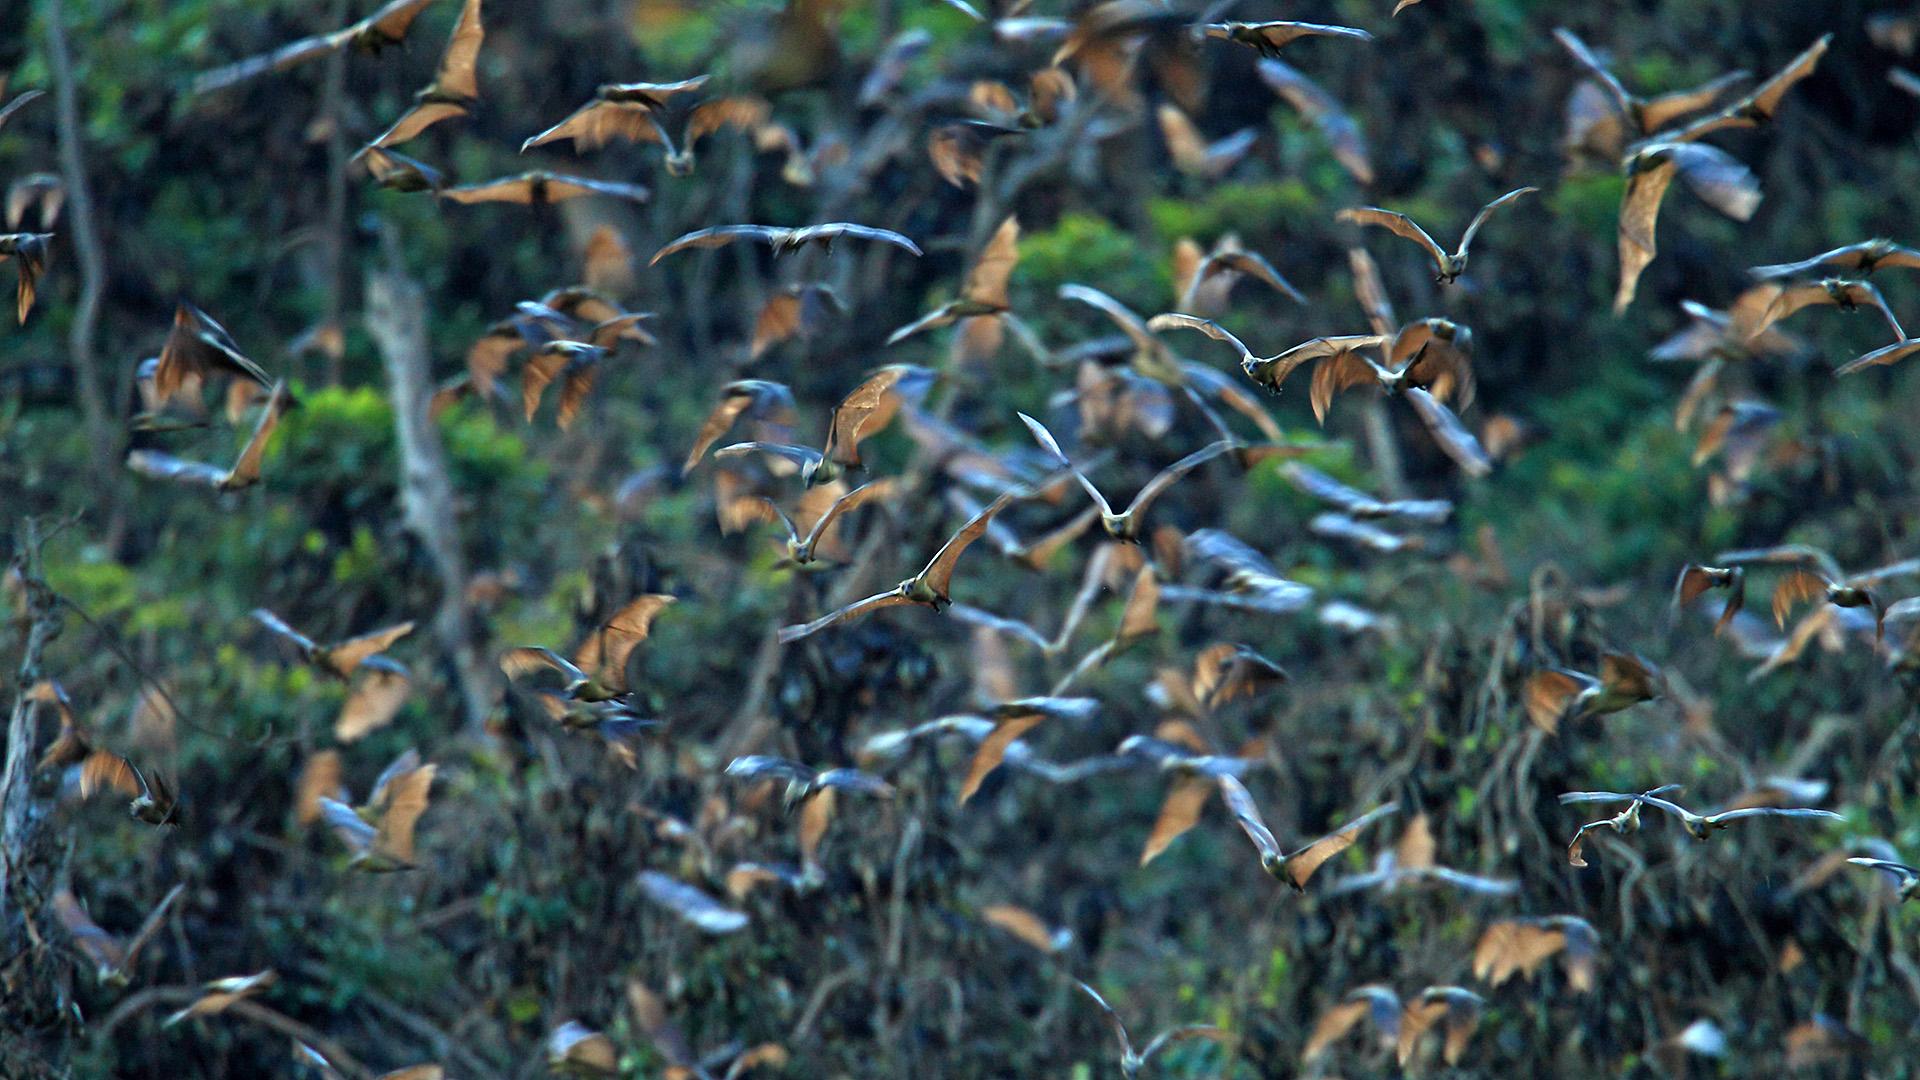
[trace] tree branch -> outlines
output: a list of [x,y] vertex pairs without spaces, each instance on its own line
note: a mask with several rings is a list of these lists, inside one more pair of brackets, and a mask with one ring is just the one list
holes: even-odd
[[402,463],[401,491],[406,525],[422,543],[440,579],[442,591],[435,631],[455,671],[469,732],[481,732],[493,699],[493,681],[475,643],[466,597],[467,573],[460,543],[452,490],[440,444],[430,426],[427,409],[431,389],[425,301],[421,286],[407,275],[390,252],[391,267],[368,275],[366,324],[385,360]]

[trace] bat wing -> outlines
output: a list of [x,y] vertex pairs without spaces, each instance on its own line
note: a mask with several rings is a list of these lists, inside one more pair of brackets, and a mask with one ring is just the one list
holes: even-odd
[[967,300],[998,309],[1009,307],[1008,286],[1010,276],[1018,260],[1018,243],[1020,228],[1016,218],[1010,216],[1002,222],[972,266],[963,285],[962,294]]
[[450,102],[430,101],[418,104],[410,108],[384,132],[371,141],[370,146],[383,149],[413,139],[434,125],[451,118],[468,115],[469,110],[466,106]]
[[447,95],[470,100],[478,97],[476,62],[485,36],[481,18],[481,0],[465,0],[462,10],[440,62],[434,84],[435,88]]
[[1277,841],[1265,823],[1250,793],[1238,779],[1228,774],[1217,777],[1217,783],[1227,807],[1264,860],[1283,856]]
[[635,142],[656,142],[665,144],[669,141],[652,108],[639,103],[596,99],[580,107],[561,121],[522,142],[521,152],[555,141],[571,139],[578,151],[598,149],[617,138]]
[[1380,370],[1354,350],[1360,346],[1336,347],[1334,343],[1343,339],[1316,339],[1270,359],[1261,373],[1250,372],[1257,381],[1261,381],[1276,389],[1291,370],[1308,360],[1318,358],[1309,390],[1309,399],[1317,421],[1324,424],[1324,418],[1335,396],[1346,389],[1378,383]]
[[346,639],[327,648],[330,664],[338,674],[345,675],[350,674],[369,658],[384,652],[396,642],[411,633],[415,625],[412,620]]
[[1286,874],[1297,887],[1303,887],[1318,868],[1331,858],[1352,846],[1360,832],[1369,825],[1397,809],[1397,803],[1388,803],[1364,814],[1332,833],[1318,839],[1287,857]]
[[1614,307],[1616,313],[1622,312],[1632,303],[1641,273],[1656,256],[1655,228],[1661,203],[1677,169],[1670,161],[1632,173],[1628,180],[1621,205],[1617,236],[1620,276]]
[[1411,388],[1405,391],[1405,396],[1437,445],[1464,473],[1474,477],[1483,477],[1491,472],[1493,463],[1478,440],[1460,421],[1455,413],[1425,389]]
[[428,764],[401,774],[390,783],[386,808],[377,831],[376,850],[402,864],[411,865],[414,860],[414,833],[417,822],[428,806],[429,792],[437,766]]
[[1483,206],[1470,222],[1461,239],[1457,253],[1462,256],[1466,255],[1475,236],[1493,212],[1515,201],[1521,197],[1538,191],[1538,187],[1524,186],[1507,193]]
[[1151,503],[1181,478],[1201,465],[1234,449],[1236,444],[1226,440],[1220,440],[1193,452],[1173,463],[1154,476],[1136,495],[1125,513],[1129,515],[1143,513]]
[[959,792],[958,802],[963,805],[975,794],[987,775],[1000,765],[1012,743],[1047,719],[1047,713],[1036,711],[1001,718],[989,734],[978,744]]
[[707,227],[687,233],[670,242],[655,253],[649,261],[649,266],[656,264],[664,257],[684,250],[721,247],[742,239],[771,244],[786,231],[758,225],[731,225]]
[[1015,493],[1009,492],[1001,495],[967,522],[943,544],[919,575],[920,579],[942,597],[948,595],[954,570],[960,557],[969,546],[984,534],[991,519],[1015,500]]
[[387,726],[403,705],[410,693],[411,681],[405,669],[382,658],[375,658],[362,665],[361,675],[350,691],[335,722],[334,733],[337,740],[344,743],[352,742],[373,731]]
[[1342,209],[1336,216],[1337,220],[1364,226],[1372,225],[1382,227],[1421,246],[1443,271],[1448,267],[1448,255],[1429,234],[1407,215],[1374,207]]
[[1145,866],[1166,850],[1172,843],[1196,824],[1214,785],[1209,777],[1194,772],[1174,775],[1156,820],[1143,847],[1140,865]]
[[840,622],[855,619],[880,609],[914,603],[896,589],[862,599],[825,615],[809,623],[782,627],[778,635],[781,643],[789,643],[809,636]]
[[593,670],[603,683],[618,692],[627,688],[626,670],[630,656],[636,647],[649,636],[652,622],[666,608],[676,602],[677,598],[667,594],[645,594],[631,601],[619,610],[590,637],[575,660],[583,670]]

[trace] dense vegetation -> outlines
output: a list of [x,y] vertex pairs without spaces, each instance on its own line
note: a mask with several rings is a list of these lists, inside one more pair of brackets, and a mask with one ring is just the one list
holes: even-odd
[[[1793,1065],[1837,1075],[1920,1076],[1920,907],[1832,854],[1920,853],[1920,676],[1912,621],[1831,623],[1798,661],[1751,674],[1781,644],[1756,566],[1751,609],[1716,636],[1717,600],[1670,617],[1674,575],[1727,549],[1802,542],[1859,571],[1920,554],[1920,359],[1839,378],[1834,368],[1886,339],[1872,312],[1796,314],[1792,349],[1728,360],[1688,431],[1674,412],[1698,365],[1648,360],[1692,299],[1721,310],[1753,283],[1746,270],[1876,236],[1920,243],[1920,101],[1889,82],[1912,5],[1428,0],[1389,18],[1389,0],[1242,1],[1227,17],[1345,23],[1375,37],[1297,42],[1283,56],[1346,107],[1372,150],[1365,184],[1261,77],[1256,51],[1150,23],[1126,101],[1069,61],[1080,91],[1052,124],[990,142],[977,184],[944,180],[925,148],[983,78],[1026,90],[1060,39],[1014,42],[933,0],[488,2],[476,109],[400,148],[467,183],[536,167],[649,186],[651,200],[472,205],[376,186],[347,160],[426,85],[460,4],[432,4],[399,50],[336,56],[196,95],[190,75],[366,15],[360,0],[20,0],[0,5],[7,90],[49,89],[0,128],[0,179],[62,172],[68,195],[33,312],[0,335],[0,543],[11,560],[0,659],[11,674],[0,951],[0,1076],[299,1076],[290,1035],[359,1076],[432,1060],[460,1078],[542,1075],[550,1032],[573,1020],[610,1038],[623,1076],[661,1076],[675,1055],[628,990],[648,986],[697,1052],[781,1044],[788,1076],[1115,1076],[1112,1036],[1074,978],[1100,989],[1136,1032],[1215,1023],[1228,1037],[1177,1043],[1146,1068],[1165,1076],[1393,1075],[1397,1054],[1356,1035],[1301,1063],[1314,1021],[1363,984],[1468,986],[1487,1000],[1463,1073],[1752,1075]],[[1375,494],[1454,500],[1449,521],[1384,554],[1309,531],[1320,506],[1275,464],[1208,463],[1152,505],[1145,546],[1109,552],[1099,524],[1035,567],[978,544],[953,578],[956,601],[1054,630],[1093,560],[1151,559],[1164,583],[1208,593],[1221,577],[1179,535],[1222,529],[1315,594],[1292,614],[1164,598],[1155,632],[1075,683],[1098,711],[1034,728],[1023,742],[1048,762],[1095,757],[1181,713],[1177,688],[1209,645],[1236,641],[1285,667],[1291,681],[1186,718],[1221,751],[1253,745],[1246,783],[1287,845],[1394,799],[1393,814],[1295,894],[1265,874],[1219,798],[1150,865],[1139,854],[1174,775],[1136,767],[1061,785],[1008,763],[958,805],[972,744],[954,738],[862,764],[888,779],[891,798],[842,793],[811,877],[728,896],[730,866],[799,863],[799,822],[774,788],[723,774],[739,754],[852,766],[871,736],[1048,689],[1119,626],[1133,575],[1114,573],[1059,656],[921,608],[882,612],[785,645],[774,635],[915,570],[964,519],[949,494],[991,499],[934,433],[949,425],[1016,465],[1036,460],[1017,410],[1042,418],[1116,499],[1217,435],[1177,392],[1169,427],[1094,424],[1069,392],[1126,367],[1133,348],[1061,285],[1091,285],[1146,315],[1176,309],[1175,245],[1232,236],[1276,265],[1308,302],[1244,281],[1216,317],[1258,353],[1366,328],[1348,249],[1370,250],[1401,319],[1443,316],[1472,328],[1477,397],[1461,419],[1526,433],[1485,478],[1465,476],[1400,399],[1351,389],[1316,429],[1304,370],[1261,404],[1310,466]],[[1627,87],[1651,95],[1743,68],[1765,77],[1828,32],[1832,48],[1767,126],[1712,137],[1756,173],[1765,196],[1749,222],[1733,222],[1674,187],[1633,306],[1613,315],[1621,169],[1568,154],[1564,112],[1584,75],[1551,33],[1564,23],[1605,53]],[[432,379],[459,376],[471,345],[522,302],[585,280],[589,239],[607,229],[634,253],[632,281],[595,271],[658,340],[610,351],[575,422],[470,395],[426,425],[452,501],[441,531],[410,473],[404,325],[422,296]],[[743,489],[795,506],[803,484],[747,458],[680,466],[724,383],[750,377],[791,386],[799,441],[820,444],[831,408],[869,371],[897,362],[940,370],[938,385],[860,448],[867,477],[896,477],[900,495],[842,518],[824,569],[783,564],[774,524],[724,520]],[[226,464],[256,414],[168,431],[138,423],[137,365],[159,350],[181,299],[202,307],[294,395],[251,489],[219,494],[132,474],[121,462],[136,449]],[[800,154],[724,129],[701,142],[691,176],[668,175],[659,145],[518,148],[610,83],[703,74],[707,93],[763,97]],[[560,725],[493,661],[509,646],[571,647],[632,597],[675,595],[631,660],[634,709],[665,724],[619,746]],[[409,747],[436,767],[413,870],[361,874],[332,829],[299,821],[300,777],[332,750],[355,797]],[[1568,866],[1565,845],[1589,811],[1556,803],[1560,792],[1683,784],[1687,806],[1721,806],[1785,775],[1845,821],[1752,821],[1698,845],[1662,814]],[[413,619],[392,651],[412,689],[391,723],[346,742],[333,725],[351,685],[304,664],[248,614],[265,606],[322,642]],[[1008,214],[1021,225],[1009,304],[1037,341],[959,357],[945,328],[887,345],[888,333],[955,296],[968,264]],[[58,679],[90,739],[173,784],[181,813],[158,828],[39,760],[60,729],[39,680]],[[1659,699],[1545,731],[1524,709],[1526,680],[1546,666],[1589,672],[1616,649],[1659,665]],[[1556,963],[1494,986],[1471,962],[1490,923],[1578,915],[1600,935],[1595,985],[1583,993]],[[757,244],[645,259],[678,234],[712,224],[859,222],[911,236],[925,257],[858,240],[775,258]],[[1406,240],[1334,220],[1351,205],[1403,210],[1450,244],[1476,207],[1525,183],[1542,189],[1492,217],[1454,285]],[[1441,865],[1518,884],[1509,896],[1431,884],[1341,891],[1423,815]],[[123,977],[99,978],[58,897],[125,940],[176,884],[185,887]],[[1155,109],[1176,101],[1210,139],[1253,128],[1251,149],[1212,174],[1175,168]],[[830,284],[845,309],[753,356],[757,315],[782,285]],[[738,933],[703,933],[645,894],[646,870],[688,881],[749,917]],[[240,1009],[162,1026],[207,980],[272,969],[279,979]],[[1778,420],[1716,455],[1695,450],[1723,403],[1767,402]],[[910,30],[929,35],[891,90],[860,103],[875,57]],[[1033,537],[1084,509],[1074,486],[999,519]],[[1224,344],[1169,331],[1164,344],[1255,393]],[[1920,277],[1894,268],[1872,277],[1897,313],[1920,321]],[[1675,1053],[1674,1038],[1701,1019],[1725,1035],[1722,1054]],[[1066,935],[1008,933],[1005,904]],[[1358,631],[1326,615],[1336,601],[1378,617]],[[1428,1048],[1405,1068],[1449,1068]]]

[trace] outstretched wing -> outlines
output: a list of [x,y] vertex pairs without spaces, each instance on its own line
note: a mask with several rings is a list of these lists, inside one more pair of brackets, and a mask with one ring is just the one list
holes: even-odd
[[1055,458],[1057,462],[1070,470],[1076,479],[1104,515],[1111,516],[1113,512],[1105,497],[1065,454],[1052,434],[1041,422],[1024,413],[1017,413],[1039,445]]
[[787,643],[807,637],[837,623],[861,617],[874,611],[889,607],[914,603],[896,589],[856,601],[808,623],[782,627],[778,633],[780,643]]
[[1466,256],[1475,235],[1494,211],[1511,203],[1523,196],[1538,191],[1538,187],[1524,186],[1501,196],[1482,207],[1471,221],[1463,234],[1456,254],[1461,257]]
[[621,608],[584,642],[573,660],[581,669],[594,672],[603,684],[618,692],[627,689],[626,666],[631,653],[649,635],[652,622],[659,613],[676,601],[676,597],[665,594],[647,594],[636,598]]
[[1248,837],[1260,852],[1263,859],[1282,857],[1282,852],[1276,839],[1265,823],[1250,793],[1238,779],[1229,775],[1221,775],[1216,779],[1226,805]]
[[1390,231],[1421,246],[1443,271],[1448,267],[1448,255],[1428,233],[1407,215],[1375,207],[1346,208],[1335,215],[1337,220],[1364,226],[1372,225],[1386,228]]
[[1316,840],[1288,857],[1285,870],[1290,880],[1298,887],[1303,887],[1316,870],[1327,861],[1352,845],[1361,831],[1374,822],[1398,809],[1396,803],[1387,803],[1364,814],[1333,832]]
[[351,674],[369,658],[385,652],[395,642],[411,633],[415,623],[408,621],[340,641],[327,649],[329,664],[339,675]]
[[1008,492],[1001,495],[967,522],[942,545],[918,576],[920,580],[941,597],[947,596],[950,590],[951,578],[958,560],[965,550],[985,532],[992,518],[1014,501],[1016,493]]
[[1124,1058],[1132,1058],[1133,1048],[1126,1027],[1117,1013],[1103,997],[1088,984],[1075,980],[1075,984],[1099,1007],[1118,1041]]
[[664,257],[684,250],[722,247],[739,240],[751,240],[769,244],[787,234],[788,230],[749,224],[716,226],[694,230],[675,239],[657,251],[649,261],[649,266],[655,265]]
[[499,662],[502,671],[510,679],[518,679],[542,668],[550,669],[558,672],[570,682],[581,682],[587,679],[586,673],[550,648],[542,647],[512,647],[502,652]]
[[[1214,320],[1177,312],[1154,315],[1145,325],[1148,330],[1157,331],[1172,328],[1184,328],[1198,331],[1213,339],[1227,344],[1240,352],[1243,364],[1253,364],[1261,362],[1244,343]],[[1190,298],[1193,289],[1191,285],[1187,291]]]
[[1423,388],[1408,388],[1404,394],[1435,443],[1464,472],[1473,477],[1484,477],[1492,471],[1492,461],[1478,440],[1460,421],[1455,413]]
[[1201,465],[1234,449],[1237,444],[1227,440],[1220,440],[1189,454],[1168,466],[1150,480],[1136,495],[1125,512],[1130,515],[1142,513],[1162,493],[1187,474]]
[[1624,311],[1633,301],[1640,275],[1656,256],[1655,228],[1661,203],[1675,175],[1676,167],[1670,160],[1631,173],[1627,182],[1620,210],[1617,237],[1620,274],[1614,305],[1616,314]]

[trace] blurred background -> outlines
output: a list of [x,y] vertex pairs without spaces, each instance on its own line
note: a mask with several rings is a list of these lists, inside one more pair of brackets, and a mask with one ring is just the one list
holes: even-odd
[[[1868,836],[1920,854],[1914,678],[1856,635],[1750,680],[1767,649],[1666,610],[1678,568],[1728,548],[1803,541],[1861,569],[1916,552],[1916,363],[1835,379],[1833,367],[1881,342],[1874,315],[1803,314],[1787,354],[1728,364],[1713,401],[1764,400],[1781,415],[1738,469],[1675,426],[1675,403],[1697,368],[1647,355],[1689,322],[1681,300],[1727,308],[1756,264],[1790,261],[1873,235],[1920,243],[1920,100],[1888,82],[1891,67],[1916,67],[1913,4],[1428,0],[1389,19],[1389,0],[1242,1],[1229,14],[1362,26],[1375,41],[1306,40],[1283,57],[1352,115],[1368,151],[1360,171],[1262,78],[1252,49],[1150,41],[1124,102],[1091,92],[1054,128],[994,143],[979,184],[950,184],[927,157],[928,130],[963,116],[974,80],[1025,87],[1059,39],[1012,40],[933,0],[487,3],[478,108],[401,148],[465,183],[536,168],[649,186],[652,200],[463,205],[376,186],[347,161],[428,83],[459,4],[429,6],[402,49],[336,56],[198,96],[191,75],[366,15],[359,0],[18,0],[0,5],[7,92],[50,90],[0,130],[0,178],[62,173],[68,194],[33,314],[0,332],[0,494],[12,556],[37,518],[46,583],[74,606],[43,657],[99,740],[162,770],[182,793],[183,821],[157,831],[39,774],[35,881],[72,892],[107,931],[126,938],[171,886],[187,887],[121,987],[99,982],[47,915],[37,946],[9,910],[0,1075],[299,1076],[284,1032],[222,1016],[160,1028],[168,1007],[119,1008],[139,992],[273,967],[281,980],[262,1000],[378,1071],[433,1059],[459,1077],[543,1076],[547,1032],[576,1019],[613,1039],[624,1076],[659,1076],[667,1063],[629,1011],[627,981],[653,986],[697,1050],[780,1042],[792,1076],[1115,1076],[1109,1031],[1066,975],[1100,987],[1142,1039],[1172,1022],[1224,1024],[1232,1044],[1183,1043],[1155,1062],[1166,1076],[1393,1075],[1394,1057],[1359,1037],[1302,1066],[1312,1021],[1357,985],[1470,984],[1489,1004],[1462,1074],[1751,1075],[1789,1062],[1788,1033],[1822,1015],[1861,1041],[1803,1066],[1832,1075],[1915,1076],[1918,926],[1869,874],[1799,880],[1827,849]],[[1453,520],[1410,553],[1357,552],[1304,528],[1318,507],[1268,467],[1198,472],[1156,506],[1155,523],[1230,531],[1295,580],[1392,621],[1372,631],[1194,604],[1162,608],[1160,634],[1086,680],[1100,713],[1029,737],[1054,760],[1101,753],[1168,715],[1143,689],[1214,641],[1244,641],[1289,669],[1288,687],[1207,719],[1218,746],[1268,740],[1255,790],[1281,837],[1306,837],[1386,797],[1405,811],[1321,873],[1356,874],[1424,811],[1446,864],[1520,883],[1510,898],[1416,888],[1296,897],[1263,875],[1218,803],[1159,860],[1138,866],[1165,784],[1139,771],[1063,788],[1002,768],[964,809],[953,802],[964,747],[926,748],[889,769],[894,801],[841,800],[814,891],[755,890],[746,931],[708,937],[643,900],[634,876],[654,867],[722,891],[711,865],[659,818],[686,821],[728,862],[794,860],[793,821],[716,774],[734,754],[765,750],[840,765],[872,734],[974,707],[986,649],[959,620],[900,611],[782,650],[769,631],[905,575],[957,524],[937,479],[843,532],[848,569],[817,576],[782,567],[766,526],[723,529],[711,464],[682,477],[680,463],[725,381],[759,377],[792,385],[805,440],[864,372],[897,361],[944,369],[937,413],[995,448],[1026,447],[1016,408],[1076,433],[1075,374],[1011,340],[984,360],[950,363],[948,330],[885,346],[886,334],[953,295],[969,258],[1007,213],[1022,225],[1012,307],[1050,351],[1112,334],[1098,313],[1055,296],[1070,281],[1104,290],[1144,315],[1175,309],[1174,247],[1235,235],[1299,286],[1308,304],[1243,285],[1218,317],[1259,353],[1365,328],[1347,249],[1372,250],[1400,317],[1444,316],[1473,327],[1479,392],[1468,427],[1502,416],[1529,438],[1483,480],[1461,476],[1406,411],[1344,396],[1317,430],[1300,383],[1263,402],[1314,466],[1362,488],[1457,500]],[[606,227],[635,255],[618,301],[651,313],[657,345],[615,352],[572,429],[479,399],[439,415],[475,650],[575,642],[614,605],[641,591],[678,595],[634,660],[641,705],[669,725],[626,766],[493,678],[476,709],[432,623],[449,580],[407,526],[388,370],[365,324],[369,275],[397,269],[425,293],[433,378],[457,376],[470,346],[519,302],[582,280],[589,239]],[[1769,128],[1714,137],[1760,176],[1765,200],[1742,225],[1675,191],[1634,306],[1612,315],[1621,169],[1568,150],[1566,108],[1583,75],[1551,34],[1564,23],[1605,54],[1628,88],[1651,95],[1743,68],[1764,76],[1828,32],[1834,45]],[[296,394],[255,489],[218,497],[126,473],[124,452],[146,446],[224,464],[247,427],[130,432],[136,364],[157,352],[181,299],[200,305]],[[1823,783],[1840,828],[1760,827],[1696,847],[1667,821],[1573,871],[1562,846],[1584,817],[1553,802],[1561,790],[1681,784],[1704,807],[1789,770]],[[667,175],[658,145],[517,148],[611,83],[703,74],[708,92],[762,96],[790,141],[718,131],[685,178]],[[440,766],[413,873],[353,875],[335,838],[295,822],[295,780],[314,753],[337,748],[355,793],[409,746]],[[410,618],[411,696],[390,725],[344,744],[329,729],[346,689],[303,668],[247,617],[259,605],[324,641]],[[1546,661],[1589,670],[1603,647],[1642,653],[1684,692],[1542,738],[1519,708],[1518,680]],[[1469,973],[1474,942],[1501,917],[1582,915],[1604,942],[1596,988],[1580,994],[1553,968],[1491,988]],[[979,547],[956,579],[963,602],[1053,628],[1078,585],[1090,538],[1034,571]],[[839,220],[900,230],[926,257],[857,242],[776,260],[749,244],[644,263],[668,239],[707,224]],[[1541,187],[1479,234],[1469,275],[1446,287],[1406,242],[1333,222],[1343,206],[1404,210],[1449,243],[1478,205],[1523,183]],[[1171,436],[1111,439],[1100,483],[1120,495],[1211,435],[1183,414]],[[778,288],[828,283],[847,310],[753,356],[756,315]],[[1174,103],[1212,140],[1250,128],[1250,149],[1214,172],[1176,168],[1155,109]],[[930,454],[898,423],[862,448],[874,476],[925,475]],[[1072,940],[1048,952],[980,919],[991,904],[1021,905]],[[1014,650],[1011,685],[1039,694],[1072,662]],[[1655,1052],[1700,1018],[1726,1033],[1724,1057]],[[862,97],[882,50],[923,31],[892,86]],[[1920,282],[1896,270],[1875,277],[1897,313],[1920,321]],[[1168,344],[1238,380],[1229,349],[1190,335]],[[1073,655],[1112,633],[1121,605],[1102,599]],[[1022,534],[1069,518],[1078,498],[1020,516]],[[0,632],[9,671],[28,638],[24,617]]]

